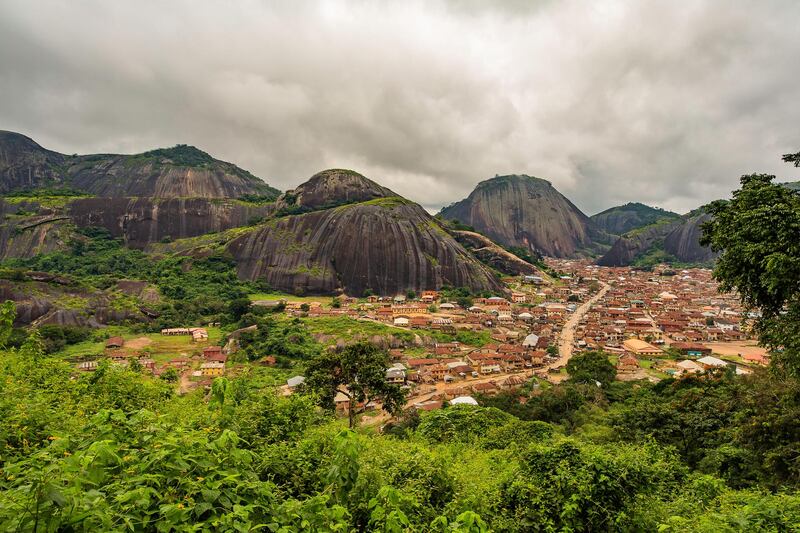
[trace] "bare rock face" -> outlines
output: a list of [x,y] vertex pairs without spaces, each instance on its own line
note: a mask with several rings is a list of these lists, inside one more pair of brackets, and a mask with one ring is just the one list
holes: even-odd
[[249,194],[276,196],[278,192],[256,177],[230,163],[220,161],[193,147],[176,147],[172,149],[162,149],[131,156],[121,155],[69,157],[67,172],[73,187],[102,197],[209,198],[236,198]]
[[594,230],[590,219],[545,180],[523,175],[511,175],[498,177],[481,182],[467,198],[442,210],[441,215],[446,219],[457,220],[472,227],[504,246],[523,247],[534,253],[555,257],[572,257],[578,255],[581,249],[593,245],[592,234]]
[[102,197],[213,198],[237,198],[246,195],[255,195],[276,198],[280,192],[248,172],[230,163],[218,160],[195,147],[183,145],[132,155],[99,154],[69,156],[44,149],[28,137],[12,132],[0,131],[0,193],[23,189],[66,186]]
[[276,202],[277,211],[292,212],[305,212],[376,199],[397,196],[394,192],[351,170],[337,169],[331,169],[320,172],[295,189],[284,193]]
[[212,200],[201,198],[176,198],[168,199],[134,198],[87,198],[73,201],[67,207],[68,214],[78,227],[98,226],[108,229],[114,237],[122,237],[128,246],[141,249],[152,243],[201,235],[246,225],[250,222],[261,218],[269,212],[270,207],[245,204],[234,200]]
[[710,248],[700,245],[700,239],[702,235],[702,225],[711,219],[711,215],[703,212],[689,217],[683,224],[678,227],[667,236],[664,241],[664,247],[666,252],[676,257],[682,262],[695,263],[708,263],[714,261],[717,256]]
[[712,263],[717,256],[708,248],[700,245],[701,229],[702,224],[708,220],[711,216],[699,210],[674,220],[664,220],[638,229],[621,236],[607,253],[596,262],[600,266],[627,266],[635,263],[646,255],[658,252],[663,252],[662,257],[684,263],[701,264]]
[[0,131],[0,193],[21,189],[28,189],[48,185],[62,185],[65,179],[63,168],[65,156],[45,149],[28,137],[12,132]]
[[71,233],[71,229],[65,218],[46,217],[34,217],[10,223],[0,224],[0,261],[12,258],[29,258],[39,254],[49,253],[63,249]]
[[[476,260],[441,227],[437,221],[418,205],[396,196],[374,198],[375,194],[391,194],[389,190],[378,186],[365,178],[352,181],[347,177],[348,185],[342,186],[339,174],[332,172],[321,179],[332,183],[320,183],[318,174],[308,190],[334,191],[327,199],[340,206],[276,219],[251,232],[236,238],[227,245],[227,249],[236,260],[240,277],[244,279],[263,279],[275,288],[296,293],[332,293],[343,291],[348,294],[360,295],[369,289],[377,294],[393,294],[410,290],[436,289],[444,285],[464,286],[476,291],[501,291],[502,287],[490,271]],[[365,197],[371,200],[341,206],[342,202]],[[369,189],[360,196],[357,189],[364,186]],[[302,205],[320,205],[317,200]]]
[[597,264],[601,266],[627,266],[632,264],[640,257],[655,247],[663,248],[663,242],[665,237],[681,225],[681,220],[672,222],[652,225],[628,233],[620,237],[614,244],[611,249],[598,260]]
[[483,235],[474,232],[464,231],[452,231],[454,238],[475,256],[478,260],[502,273],[510,276],[531,275],[537,275],[542,273],[533,265],[523,260],[499,246]]

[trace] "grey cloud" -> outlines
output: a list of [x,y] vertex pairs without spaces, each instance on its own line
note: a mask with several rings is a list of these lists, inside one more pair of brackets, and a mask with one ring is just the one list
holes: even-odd
[[742,173],[765,170],[789,179],[793,170],[779,161],[780,154],[800,149],[800,76],[795,63],[800,56],[799,3],[790,1],[516,2],[498,4],[479,0],[440,2],[172,2],[32,1],[10,0],[0,4],[0,127],[28,134],[45,146],[62,152],[135,151],[188,142],[254,172],[276,186],[289,189],[324,167],[352,167],[433,210],[463,197],[482,179],[503,173],[526,173],[547,178],[589,214],[625,201],[641,201],[684,212],[734,189]]

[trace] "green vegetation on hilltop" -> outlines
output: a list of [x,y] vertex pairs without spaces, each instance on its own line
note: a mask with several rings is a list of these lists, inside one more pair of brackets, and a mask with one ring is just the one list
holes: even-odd
[[169,148],[160,148],[148,151],[133,157],[161,159],[168,159],[174,164],[183,166],[200,167],[214,163],[216,160],[207,153],[193,146],[183,144],[179,144]]
[[633,202],[610,208],[590,217],[593,222],[603,230],[613,235],[623,235],[630,231],[647,226],[660,221],[678,220],[681,216],[677,214],[657,207],[653,207],[637,202]]

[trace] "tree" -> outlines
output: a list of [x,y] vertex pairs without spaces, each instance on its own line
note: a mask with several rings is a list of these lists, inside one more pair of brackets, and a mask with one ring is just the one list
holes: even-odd
[[239,321],[241,317],[250,311],[252,305],[251,301],[247,298],[236,298],[228,303],[228,312],[232,317],[234,321]]
[[605,352],[599,351],[589,351],[573,356],[567,363],[567,370],[570,375],[570,380],[577,383],[588,383],[599,382],[603,387],[607,387],[616,379],[616,369],[613,364],[609,361],[608,356]]
[[782,158],[785,162],[791,163],[796,167],[800,167],[800,152],[798,152],[794,154],[784,154]]
[[349,399],[348,415],[350,428],[354,428],[357,403],[379,400],[385,410],[393,415],[402,409],[406,393],[397,385],[387,383],[385,372],[390,363],[388,353],[367,342],[360,342],[337,349],[332,349],[324,352],[310,362],[307,369],[305,385],[311,391],[316,394],[321,405],[327,408],[334,408],[334,397],[341,392]]
[[143,366],[138,358],[131,358],[129,364],[129,369],[134,372],[139,373],[141,373],[143,369]]
[[13,322],[16,316],[15,304],[9,300],[0,305],[0,349],[4,349],[13,331]]
[[161,374],[160,378],[165,381],[169,383],[174,383],[178,381],[179,377],[177,370],[173,367],[169,367]]
[[701,243],[720,253],[713,274],[720,283],[720,290],[737,292],[746,309],[759,309],[762,315],[755,321],[755,330],[762,344],[774,352],[772,360],[775,369],[790,375],[800,376],[800,195],[783,186],[772,183],[774,175],[754,174],[741,177],[741,189],[734,192],[731,200],[718,200],[706,207],[713,218],[704,225]]

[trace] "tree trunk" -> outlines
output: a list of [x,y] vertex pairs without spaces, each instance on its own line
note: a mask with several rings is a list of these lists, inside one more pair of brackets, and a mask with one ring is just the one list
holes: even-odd
[[352,397],[348,403],[349,428],[352,430],[354,428],[355,424],[355,410],[353,404],[353,400]]

